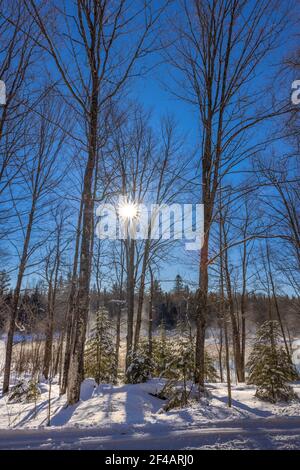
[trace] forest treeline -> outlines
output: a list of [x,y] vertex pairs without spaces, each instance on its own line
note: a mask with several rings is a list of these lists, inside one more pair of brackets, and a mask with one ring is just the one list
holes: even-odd
[[[153,333],[157,334],[162,323],[163,323],[167,332],[175,329],[178,321],[189,318],[193,329],[195,329],[196,321],[196,308],[197,298],[195,293],[185,284],[178,274],[174,281],[174,286],[167,291],[163,291],[159,282],[155,279],[152,295],[152,323]],[[48,317],[47,313],[48,299],[48,290],[46,285],[38,284],[34,289],[26,288],[21,296],[16,322],[17,327],[16,336],[19,336],[19,341],[24,340],[28,337],[45,340],[45,329]],[[99,292],[93,285],[90,292],[89,322],[93,323],[100,307],[106,308],[112,323],[117,325],[119,312],[121,311],[122,326],[124,339],[126,335],[126,303],[120,299],[126,297],[126,291],[120,293],[116,285],[112,289]],[[247,305],[246,314],[247,334],[255,333],[255,328],[269,318],[268,313],[271,301],[265,293],[247,293],[246,299]],[[282,295],[277,295],[276,300],[279,307],[279,313],[284,319],[289,340],[300,335],[300,329],[298,309],[298,300],[296,296]],[[57,301],[55,307],[55,314],[53,325],[54,336],[57,338],[63,334],[65,317],[65,310],[70,293],[71,284],[69,275],[67,279],[60,278],[57,288]],[[0,272],[0,333],[5,334],[10,312],[13,296],[13,289],[10,288],[9,277],[5,272]],[[219,308],[220,298],[217,292],[209,295],[210,312],[208,320],[208,329],[219,330]],[[150,292],[146,290],[143,311],[142,328],[144,332],[148,329]],[[234,294],[235,316],[240,315],[241,303],[241,296],[239,292]],[[272,308],[275,308],[275,298],[271,298]],[[239,325],[242,322],[238,318]]]

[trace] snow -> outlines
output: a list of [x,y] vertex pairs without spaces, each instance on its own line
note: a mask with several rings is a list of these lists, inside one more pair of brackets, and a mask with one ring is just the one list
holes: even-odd
[[120,450],[155,450],[162,449],[166,450],[213,449],[299,449],[300,443],[300,418],[280,418],[276,417],[272,420],[261,419],[238,421],[230,421],[226,423],[215,423],[204,427],[190,426],[183,429],[175,430],[171,428],[153,426],[140,429],[115,432],[112,428],[109,433],[100,427],[83,428],[67,427],[34,429],[0,430],[0,449],[87,449]]
[[[73,406],[66,406],[66,396],[59,396],[59,384],[54,380],[51,389],[51,426],[47,427],[49,385],[45,381],[40,384],[41,394],[36,403],[8,403],[7,398],[0,396],[0,449],[34,448],[49,449],[59,448],[114,449],[207,449],[274,448],[287,449],[300,448],[300,400],[291,403],[271,404],[254,398],[255,387],[244,384],[233,385],[232,394],[233,405],[231,409],[227,407],[227,389],[224,383],[207,384],[210,396],[194,402],[184,409],[174,409],[168,412],[163,412],[164,401],[154,396],[164,384],[163,380],[153,379],[145,383],[133,385],[129,384],[112,385],[106,384],[96,385],[93,379],[86,379],[81,386],[81,397],[79,403]],[[294,383],[294,389],[300,398],[300,383]]]
[[[226,403],[226,384],[207,384],[212,397],[194,403],[183,409],[162,412],[163,401],[149,394],[158,392],[164,381],[154,379],[143,384],[111,386],[105,383],[97,387],[93,379],[86,379],[82,384],[80,401],[77,405],[66,407],[66,396],[60,397],[58,383],[52,383],[51,414],[51,428],[47,427],[48,391],[48,383],[41,384],[42,394],[35,407],[34,403],[26,404],[8,404],[5,396],[0,398],[0,448],[22,448],[29,446],[33,448],[111,448],[125,448],[129,445],[133,448],[182,448],[186,447],[209,448],[213,446],[224,448],[240,448],[266,445],[265,432],[258,429],[271,428],[267,432],[274,435],[270,442],[281,448],[289,448],[300,447],[300,403],[271,405],[254,398],[254,387],[243,385],[233,386],[233,408],[229,409]],[[300,384],[295,384],[295,389],[300,395]],[[291,439],[287,438],[290,431],[292,434]]]
[[[83,383],[81,389],[81,400],[77,405],[66,407],[66,396],[59,396],[59,386],[55,381],[52,385],[51,394],[51,427],[67,426],[84,427],[101,426],[101,428],[113,429],[120,431],[150,426],[164,426],[176,429],[193,425],[209,424],[213,422],[250,418],[268,418],[276,416],[300,416],[300,402],[287,403],[273,405],[254,398],[255,388],[247,385],[240,385],[234,386],[232,395],[233,405],[232,410],[227,407],[226,384],[208,384],[208,389],[212,395],[210,399],[205,398],[183,409],[175,409],[168,412],[162,411],[164,401],[153,396],[163,385],[163,380],[153,379],[146,383],[133,385],[129,384],[115,386],[107,384],[96,385],[93,379],[86,379]],[[41,389],[42,393],[36,404],[32,403],[14,404],[8,402],[6,397],[0,398],[0,429],[7,428],[38,428],[46,426],[48,407],[48,383],[41,383]],[[300,394],[300,384],[295,384],[295,390]]]

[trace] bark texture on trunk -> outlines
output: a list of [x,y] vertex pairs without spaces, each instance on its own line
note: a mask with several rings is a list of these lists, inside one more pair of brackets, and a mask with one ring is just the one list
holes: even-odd
[[[202,246],[200,258],[200,272],[199,287],[197,295],[197,301],[196,346],[195,369],[195,380],[199,386],[199,390],[204,389],[205,373],[205,366],[204,362],[205,358],[205,338],[208,309],[208,252],[209,230],[207,229],[205,233],[203,246]],[[208,214],[205,209],[204,222],[204,229],[209,226],[208,221]]]
[[35,195],[32,201],[34,201],[30,211],[22,253],[18,274],[16,286],[14,293],[9,324],[8,335],[7,333],[6,351],[4,371],[3,390],[3,394],[7,393],[9,389],[12,357],[13,341],[15,329],[15,323],[17,316],[22,282],[26,266],[27,261],[28,251],[31,234],[35,211]]
[[94,79],[90,113],[89,138],[89,147],[88,158],[84,178],[83,197],[83,216],[79,273],[78,292],[74,314],[74,335],[71,353],[69,370],[68,375],[68,391],[67,389],[68,404],[73,404],[79,401],[80,395],[80,387],[83,379],[84,351],[89,304],[90,280],[90,268],[91,262],[90,257],[92,233],[92,226],[94,202],[92,195],[92,187],[94,171],[97,155],[98,104],[98,81]]
[[136,323],[134,341],[134,350],[136,351],[138,347],[139,343],[141,326],[142,320],[142,313],[144,300],[145,288],[146,272],[148,263],[150,243],[150,234],[148,234],[148,238],[145,244],[145,250],[143,258],[143,263],[142,267],[140,284],[139,291],[137,308],[136,319]]
[[49,377],[50,365],[52,356],[53,338],[53,330],[54,310],[53,301],[52,299],[54,294],[52,286],[49,286],[48,295],[48,314],[46,330],[46,336],[44,353],[43,370],[43,375],[47,381]]
[[128,249],[127,274],[127,327],[126,350],[126,371],[128,369],[131,354],[133,349],[133,333],[134,311],[134,251],[135,247],[134,240],[128,240]]

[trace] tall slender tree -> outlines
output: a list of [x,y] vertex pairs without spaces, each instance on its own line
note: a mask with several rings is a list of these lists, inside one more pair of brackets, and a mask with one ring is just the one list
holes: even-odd
[[[252,85],[255,80],[255,70],[259,68],[268,54],[275,46],[286,24],[287,17],[282,10],[278,9],[278,1],[256,0],[251,2],[232,0],[190,0],[181,0],[176,35],[173,46],[168,54],[168,60],[175,70],[174,78],[176,85],[172,87],[173,93],[197,108],[201,133],[199,137],[201,176],[201,201],[204,205],[204,239],[200,255],[199,272],[198,309],[196,352],[196,363],[199,386],[204,388],[204,347],[208,310],[209,267],[210,257],[210,237],[215,211],[217,190],[220,183],[232,169],[249,158],[255,151],[252,144],[247,145],[247,133],[262,122],[285,111],[284,106],[280,105],[275,109],[272,103],[259,110],[254,106],[259,94]],[[277,19],[270,20],[273,14]]]
[[[59,39],[67,42],[67,47],[71,52],[74,66],[71,70],[61,54],[57,36],[53,35],[45,20],[43,4],[34,0],[26,0],[26,5],[39,27],[44,39],[44,46],[49,53],[65,86],[69,92],[72,105],[78,108],[78,113],[86,123],[85,147],[86,159],[82,197],[83,203],[82,230],[81,234],[78,289],[76,309],[74,317],[75,323],[68,382],[68,404],[78,402],[80,394],[80,385],[83,378],[83,359],[89,304],[89,295],[91,268],[91,255],[92,225],[94,204],[93,195],[93,180],[98,151],[98,137],[99,129],[103,123],[103,110],[120,92],[133,74],[137,74],[136,62],[155,48],[153,40],[158,21],[168,2],[163,2],[156,8],[153,1],[145,3],[141,6],[125,0],[117,3],[111,0],[78,0],[71,6],[66,2],[55,2],[51,7],[63,25]],[[132,30],[138,33],[133,37]]]

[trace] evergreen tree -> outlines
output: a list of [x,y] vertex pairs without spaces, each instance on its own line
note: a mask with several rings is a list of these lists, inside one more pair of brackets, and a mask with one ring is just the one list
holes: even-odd
[[163,292],[160,283],[157,279],[154,279],[153,286],[153,299],[156,303],[156,301],[161,302],[163,298]]
[[177,322],[174,339],[173,340],[173,348],[174,364],[178,363],[177,364],[183,380],[192,380],[194,375],[195,361],[194,363],[195,351],[195,339],[192,332],[191,326],[187,320],[187,318],[180,318]]
[[[186,406],[193,387],[195,368],[195,339],[190,325],[186,318],[177,320],[177,325],[175,330],[175,334],[171,341],[170,352],[171,360],[166,364],[166,368],[161,374],[161,376],[168,379],[165,385],[159,394],[159,396],[169,399],[165,407],[166,411],[172,408]],[[212,358],[206,350],[205,355],[205,374],[206,380],[213,382],[217,381],[217,373]]]
[[161,376],[168,378],[168,379],[162,390],[160,391],[159,396],[169,399],[164,409],[167,411],[173,408],[186,406],[191,392],[195,366],[194,361],[195,346],[190,326],[186,320],[178,319],[174,337],[172,340],[172,359],[166,366],[165,371],[162,372]]
[[[173,354],[172,343],[167,337],[165,323],[166,322],[162,321],[159,327],[159,334],[152,339],[152,365],[151,374],[155,377],[159,377],[165,372],[167,372],[167,365],[171,362],[173,358]],[[149,349],[147,340],[143,340],[140,345],[141,350],[142,350],[144,355],[148,354]]]
[[157,376],[161,375],[166,369],[167,364],[172,360],[172,351],[171,344],[166,334],[166,328],[164,320],[162,320],[159,327],[159,336],[153,339],[153,350],[152,354],[154,365],[155,370],[154,371],[154,375]]
[[117,379],[116,361],[115,352],[115,343],[111,328],[111,323],[108,315],[108,311],[104,308],[100,308],[96,315],[96,322],[91,331],[91,338],[86,342],[85,359],[85,377],[93,377],[97,383],[115,383]]
[[5,270],[1,271],[0,272],[0,297],[2,297],[6,294],[8,293],[10,282],[10,277],[8,273],[7,274]]
[[204,366],[205,380],[208,382],[216,382],[218,379],[218,374],[216,369],[214,363],[213,357],[209,354],[207,350],[205,350]]
[[287,401],[296,397],[292,387],[287,383],[298,378],[298,374],[287,353],[281,344],[281,334],[279,322],[270,320],[263,323],[257,330],[254,346],[249,358],[247,366],[249,369],[248,383],[257,385],[256,396],[261,399],[274,403],[281,400]]
[[5,270],[1,271],[0,272],[0,332],[4,327],[6,322],[9,317],[11,304],[12,300],[12,294],[9,290],[10,281],[10,277],[6,272]]
[[11,388],[8,397],[8,403],[29,403],[37,400],[41,394],[41,391],[38,382],[33,379],[28,380],[24,379],[18,382],[13,386]]
[[185,289],[182,278],[179,274],[177,274],[175,279],[174,292],[174,293],[178,294],[182,293]]
[[136,384],[145,382],[151,378],[151,374],[153,369],[153,361],[149,357],[148,353],[145,349],[140,347],[137,351],[132,351],[129,356],[128,365],[125,376],[126,380],[126,383]]

